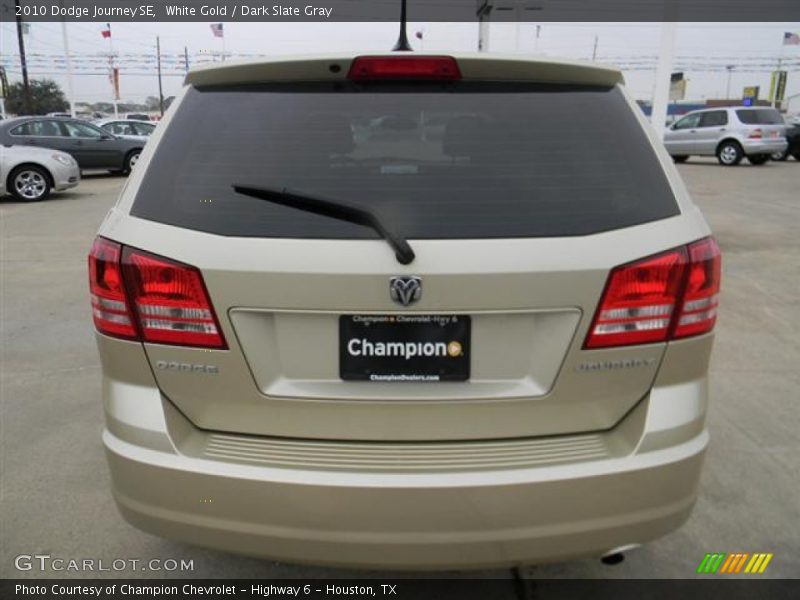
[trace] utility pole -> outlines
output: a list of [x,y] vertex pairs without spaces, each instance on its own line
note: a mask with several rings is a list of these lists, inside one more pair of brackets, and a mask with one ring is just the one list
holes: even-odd
[[188,47],[185,46],[184,49],[185,66],[185,70],[188,74],[188,72],[190,68],[188,52]]
[[594,43],[592,57],[592,61],[596,61],[597,49],[599,40],[599,36],[595,34]]
[[15,0],[16,14],[16,24],[20,57],[21,70],[23,81],[23,94],[25,111],[28,115],[32,114],[32,102],[28,74],[23,34],[22,21],[20,14],[20,5],[19,0]]
[[[69,48],[67,29],[65,19],[62,19],[62,34],[66,65],[67,75],[67,92],[70,109],[70,115],[74,118],[76,114],[75,109],[74,95],[73,76],[72,66]],[[63,0],[59,0],[59,4],[63,10]]]
[[157,37],[157,66],[158,76],[159,98],[160,115],[163,117],[164,112],[164,101],[162,83],[161,59],[160,44],[160,37]]

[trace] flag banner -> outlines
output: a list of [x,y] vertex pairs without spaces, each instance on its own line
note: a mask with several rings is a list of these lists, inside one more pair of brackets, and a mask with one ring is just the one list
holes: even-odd
[[[71,0],[67,3],[47,2],[40,0],[18,0],[29,22],[50,22],[60,20],[83,22],[207,22],[211,19],[220,19],[224,22],[397,22],[399,15],[399,0],[283,0],[279,3],[248,3],[237,0],[216,0],[212,5],[206,0],[183,0],[179,3],[164,2],[144,3],[139,0]],[[516,10],[492,10],[490,18],[492,22],[641,22],[765,22],[788,23],[800,22],[800,2],[795,0],[569,0],[528,0],[517,5],[535,7],[536,11]],[[408,0],[408,17],[410,22],[474,22],[484,18],[485,13],[476,9],[483,3],[475,0]],[[15,20],[15,0],[0,0],[0,21],[10,22]],[[507,0],[492,3],[496,8],[512,4]]]
[[105,27],[101,32],[102,37],[107,39],[111,38],[111,27],[110,23],[106,23]]
[[209,25],[214,36],[214,37],[223,38],[224,36],[223,23],[214,23]]
[[783,40],[783,45],[800,45],[800,34],[791,32],[785,32]]

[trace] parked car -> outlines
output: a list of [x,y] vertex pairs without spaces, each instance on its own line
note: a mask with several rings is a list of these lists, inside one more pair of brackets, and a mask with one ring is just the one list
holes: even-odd
[[[229,551],[304,562],[385,568],[474,568],[610,555],[673,531],[688,518],[696,497],[707,442],[708,368],[720,287],[720,251],[657,136],[628,95],[620,71],[590,63],[547,62],[473,53],[455,57],[400,54],[385,56],[331,56],[215,64],[191,72],[150,150],[100,229],[89,255],[89,286],[102,368],[106,426],[103,436],[117,505],[128,521],[147,531]],[[416,125],[397,139],[354,134],[357,127],[387,118]],[[426,135],[427,114],[435,115],[439,135]]]
[[676,162],[684,162],[691,156],[716,156],[720,164],[728,166],[737,165],[745,156],[752,165],[761,165],[767,162],[772,154],[785,150],[787,143],[784,137],[785,125],[780,113],[773,108],[757,107],[721,107],[690,112],[667,129],[664,136],[664,146]]
[[785,134],[788,144],[785,150],[774,153],[773,152],[772,159],[778,161],[785,161],[789,156],[793,156],[796,160],[800,161],[800,123],[796,123],[787,119],[786,134]]
[[103,169],[119,172],[129,172],[136,163],[144,145],[143,141],[120,138],[82,120],[69,118],[43,117],[20,117],[4,121],[0,125],[0,144],[37,146],[64,151],[73,156],[82,170],[91,169]]
[[127,120],[148,121],[152,120],[151,119],[150,115],[145,113],[126,113],[122,115],[122,119]]
[[156,123],[148,121],[143,121],[127,119],[101,119],[93,122],[94,124],[107,132],[119,137],[138,140],[145,143],[155,129]]
[[22,201],[38,201],[47,198],[52,191],[63,191],[77,186],[80,181],[80,173],[77,163],[69,154],[55,150],[26,146],[12,146],[0,145],[0,196],[7,193]]

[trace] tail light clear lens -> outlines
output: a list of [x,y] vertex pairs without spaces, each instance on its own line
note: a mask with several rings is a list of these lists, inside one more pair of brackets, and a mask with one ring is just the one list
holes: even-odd
[[659,342],[701,334],[712,330],[715,324],[721,276],[721,255],[714,238],[707,238],[686,246],[614,268],[611,272],[583,348],[598,348]]
[[129,339],[137,339],[137,331],[126,296],[120,267],[121,245],[99,237],[94,242],[88,257],[91,300],[95,327],[99,332],[109,335]]
[[[201,275],[197,268],[98,238],[90,255],[90,272],[96,328],[103,334],[155,343],[222,349],[227,347]],[[107,313],[116,321],[124,311],[128,329],[108,328],[106,312],[99,311],[94,297],[105,299],[99,305],[102,309],[111,302],[114,312]],[[114,297],[103,291],[103,297],[95,290],[100,262],[95,256],[102,257],[103,272],[114,285]]]
[[704,333],[713,329],[716,319],[721,279],[721,253],[717,244],[713,238],[707,238],[694,243],[689,246],[690,265],[688,271],[686,285],[680,312],[677,319],[673,337],[681,338]]

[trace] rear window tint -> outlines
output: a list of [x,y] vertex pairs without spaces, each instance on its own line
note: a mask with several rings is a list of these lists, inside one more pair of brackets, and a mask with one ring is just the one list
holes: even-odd
[[761,109],[757,110],[751,109],[740,109],[735,112],[741,123],[748,124],[775,125],[780,125],[784,124],[784,120],[778,110],[774,109]]
[[679,210],[652,147],[618,88],[461,82],[456,84],[395,84],[311,83],[189,90],[161,140],[133,204],[133,216],[222,235],[305,238],[376,238],[373,229],[235,194],[232,184],[284,188],[368,206],[390,220],[401,234],[410,239],[570,236],[616,229],[677,215]]

